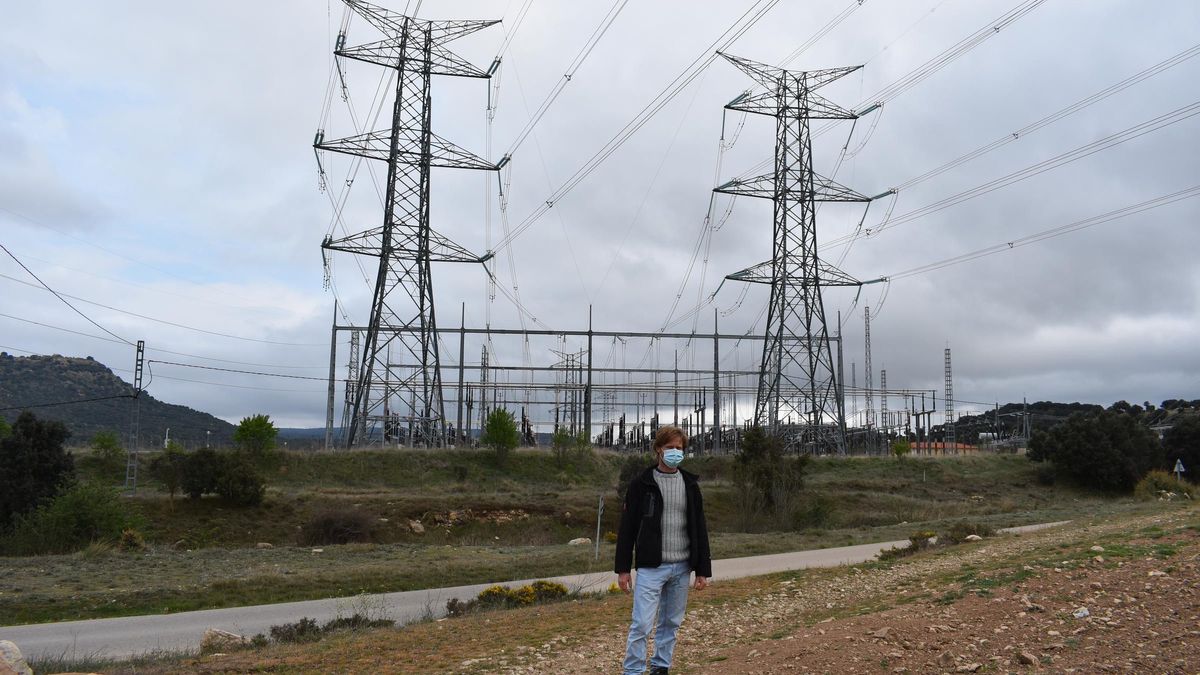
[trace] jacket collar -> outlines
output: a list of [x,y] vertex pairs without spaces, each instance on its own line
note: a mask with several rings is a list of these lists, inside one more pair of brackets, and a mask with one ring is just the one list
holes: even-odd
[[[645,470],[641,476],[642,482],[648,485],[654,484],[654,472],[657,465],[652,465]],[[684,479],[685,483],[692,484],[697,484],[698,476],[680,467],[678,470]]]

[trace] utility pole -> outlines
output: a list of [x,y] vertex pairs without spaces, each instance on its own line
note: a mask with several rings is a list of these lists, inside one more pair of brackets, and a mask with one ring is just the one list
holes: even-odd
[[816,202],[868,202],[872,199],[815,174],[813,169],[810,119],[853,120],[859,115],[837,106],[815,93],[818,89],[856,70],[860,66],[811,71],[789,71],[722,53],[723,57],[768,90],[764,94],[741,94],[724,108],[774,117],[776,124],[774,172],[750,179],[736,179],[716,188],[715,192],[771,199],[774,203],[772,259],[725,277],[729,279],[770,285],[771,290],[754,419],[772,434],[781,433],[781,420],[795,416],[800,430],[789,431],[782,440],[791,452],[823,453],[829,451],[843,452],[847,441],[841,432],[844,410],[837,387],[838,375],[833,362],[821,288],[862,284],[818,257],[816,223]]
[[140,411],[140,402],[143,391],[144,341],[139,339],[136,345],[136,352],[134,374],[134,383],[133,406],[131,417],[129,439],[127,455],[127,469],[125,483],[125,488],[131,496],[136,492],[139,457]]
[[886,455],[888,452],[888,439],[890,425],[888,418],[887,383],[886,369],[881,368],[880,375],[880,428],[882,432],[882,439],[880,445],[881,454]]
[[[380,413],[386,408],[402,411],[414,430],[412,445],[430,446],[446,434],[431,262],[484,262],[487,257],[477,256],[430,228],[430,171],[434,166],[495,171],[499,167],[431,133],[431,85],[434,74],[488,79],[491,75],[448,51],[445,44],[498,22],[449,20],[432,21],[401,15],[359,0],[344,0],[347,6],[381,32],[384,39],[349,48],[340,34],[335,55],[396,70],[391,127],[326,142],[323,129],[318,131],[313,148],[386,162],[387,173],[382,224],[335,240],[328,235],[322,243],[322,251],[339,251],[378,258],[370,316],[345,445],[367,442],[361,436],[392,421]],[[419,365],[414,371],[392,367],[386,355],[394,344],[402,362],[411,358]]]
[[719,346],[718,311],[714,308],[713,355],[713,422],[712,433],[713,437],[712,454],[719,454],[721,449],[720,395],[719,372]]
[[871,350],[870,315],[869,306],[864,306],[865,365],[865,414],[866,446],[869,452],[875,445],[873,385],[873,372]]
[[947,449],[953,449],[957,454],[957,447],[954,423],[954,409],[953,386],[951,359],[951,349],[947,346],[944,351],[945,400],[945,442]]

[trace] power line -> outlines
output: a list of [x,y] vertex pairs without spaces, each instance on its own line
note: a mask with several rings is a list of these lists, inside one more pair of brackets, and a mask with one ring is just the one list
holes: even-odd
[[[1024,0],[1015,7],[996,19],[988,23],[942,52],[923,63],[862,101],[853,108],[861,115],[868,109],[883,104],[896,98],[999,33],[1013,23],[1027,15],[1047,0]],[[743,179],[749,176],[756,175],[769,165],[771,160],[767,159],[755,166],[737,178]],[[819,136],[833,128],[837,122],[831,122],[818,128],[813,132],[813,136]]]
[[[67,296],[56,291],[43,281],[7,248],[1,243],[0,248],[10,257],[23,269],[40,284],[43,289],[54,295],[67,306],[90,323],[104,332],[122,342],[131,346],[134,344],[109,330],[92,319],[65,299]],[[28,285],[32,287],[37,287],[32,284],[4,275],[8,278]]]
[[[284,346],[325,346],[325,343],[296,343],[252,338],[212,331],[152,317],[107,305],[65,293],[60,294],[50,291],[61,298],[69,298],[87,304],[158,323],[210,335],[251,342]],[[18,283],[35,288],[39,286],[20,279],[0,273],[0,277]],[[113,335],[127,344],[133,344],[117,336]],[[107,331],[96,324],[100,329]]]
[[1044,230],[1013,240],[993,245],[888,275],[888,279],[895,280],[929,272],[1059,236],[1171,204],[1182,200],[1200,196],[1200,184],[1185,189],[1101,214]]
[[716,51],[723,50],[739,38],[781,0],[756,0],[758,1],[727,29],[646,105],[620,130],[568,178],[508,235],[493,247],[493,252],[500,250],[514,241],[589,175],[690,83],[717,58]]
[[[304,366],[273,364],[265,364],[232,360],[181,352],[155,347],[147,347],[148,351],[200,359],[203,360],[259,367],[293,369],[324,369],[326,366]],[[102,336],[66,328],[4,313],[0,313],[0,317],[6,318],[81,336],[117,344],[126,344],[122,342]]]
[[[1200,100],[1087,144],[1005,175],[905,213],[866,231],[868,237],[873,237],[884,231],[964,202],[1071,163],[1145,135],[1171,126],[1200,114]],[[822,250],[837,245],[851,239],[853,235],[847,235],[822,244]]]
[[66,405],[95,402],[107,400],[120,399],[136,398],[136,394],[123,394],[107,396],[46,403],[25,405],[0,408],[0,412],[59,406]]
[[569,64],[565,72],[548,94],[531,118],[519,133],[505,154],[510,157],[530,134],[536,125],[570,82],[583,63],[592,52],[600,40],[607,32],[626,5],[629,0],[616,0],[580,50]]
[[1159,74],[1200,54],[1200,43],[1171,57],[1040,119],[948,162],[897,185],[894,190],[902,190],[956,168],[1006,144],[1019,140],[1032,133],[1044,128],[1155,75]]

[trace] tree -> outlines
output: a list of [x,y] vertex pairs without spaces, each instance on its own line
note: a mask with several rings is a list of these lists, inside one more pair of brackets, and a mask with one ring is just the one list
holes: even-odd
[[0,439],[1,439],[7,436],[11,433],[11,427],[4,418],[0,418]]
[[1066,478],[1082,486],[1113,492],[1129,492],[1146,473],[1163,465],[1163,451],[1156,435],[1131,415],[1110,409],[1093,416],[1078,413],[1048,431],[1035,433],[1030,441],[1029,458],[1034,461],[1050,461],[1056,476]]
[[1164,434],[1163,445],[1166,453],[1164,466],[1169,470],[1173,469],[1176,460],[1182,461],[1188,477],[1197,480],[1196,475],[1200,473],[1200,416],[1190,415],[1179,415],[1173,426]]
[[110,430],[103,430],[95,433],[89,443],[96,463],[105,470],[110,472],[118,469],[124,465],[126,454],[116,433]]
[[764,514],[778,525],[786,525],[797,505],[809,456],[804,455],[791,457],[784,455],[782,445],[779,439],[758,426],[754,426],[747,430],[742,439],[742,450],[734,465],[733,478],[736,496],[743,524],[748,527]]
[[70,434],[61,422],[39,420],[27,410],[17,418],[9,434],[0,439],[0,502],[0,530],[8,526],[18,514],[26,513],[47,502],[75,480],[74,459],[63,446]]
[[891,443],[891,451],[898,459],[902,459],[911,452],[911,445],[907,438],[898,438]]
[[243,452],[248,460],[260,468],[268,468],[277,463],[279,459],[278,453],[273,452],[276,446],[278,430],[271,421],[269,415],[258,414],[242,419],[234,431],[233,440],[238,449]]
[[556,461],[559,466],[565,464],[569,452],[575,443],[575,439],[566,427],[560,426],[554,432],[551,439],[551,443]]
[[519,445],[520,434],[513,416],[510,412],[502,408],[496,408],[487,415],[480,441],[482,445],[492,448],[495,453],[498,463],[502,465],[506,462],[510,451]]
[[162,484],[163,488],[167,491],[172,502],[177,492],[179,492],[183,484],[187,457],[178,444],[172,441],[162,453],[152,459],[148,467],[151,476]]

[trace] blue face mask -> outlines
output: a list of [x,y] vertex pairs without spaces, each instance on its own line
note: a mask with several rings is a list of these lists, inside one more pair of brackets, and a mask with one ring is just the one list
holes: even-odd
[[680,465],[684,458],[684,452],[680,449],[671,448],[665,451],[663,455],[663,463],[670,468],[675,468]]

